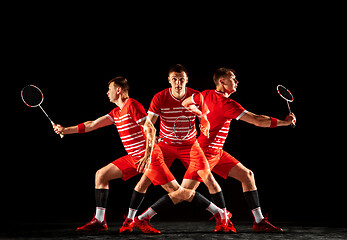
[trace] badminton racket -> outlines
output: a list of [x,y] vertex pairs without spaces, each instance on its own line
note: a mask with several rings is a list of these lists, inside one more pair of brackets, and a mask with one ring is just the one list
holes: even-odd
[[[285,100],[286,100],[289,112],[292,113],[289,102],[293,102],[294,100],[294,98],[291,92],[286,88],[282,85],[278,85],[277,87],[277,91],[280,96]],[[296,122],[292,122],[291,126],[294,127],[296,126],[295,123]]]
[[[54,125],[54,123],[42,107],[41,105],[44,99],[44,96],[42,92],[37,86],[33,85],[26,85],[21,91],[21,97],[24,103],[29,107],[39,107],[45,115],[48,118],[52,125]],[[65,136],[62,134],[60,134],[60,137],[62,138]]]
[[174,131],[170,134],[161,138],[159,138],[159,142],[166,138],[170,136],[173,136],[180,140],[185,140],[191,132],[192,128],[191,122],[189,118],[186,116],[180,116],[175,120],[173,129]]

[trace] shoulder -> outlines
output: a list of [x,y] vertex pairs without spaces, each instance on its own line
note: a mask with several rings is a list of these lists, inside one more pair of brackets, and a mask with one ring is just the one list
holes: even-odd
[[142,109],[144,108],[142,104],[138,101],[132,98],[129,98],[128,100],[128,104],[127,104],[129,108]]
[[188,95],[197,94],[195,93],[200,93],[200,92],[194,89],[190,88],[187,87],[187,91]]
[[158,98],[166,96],[168,93],[169,95],[169,88],[167,88],[159,92],[154,95],[154,98]]
[[129,98],[128,101],[129,101],[129,105],[142,105],[140,102],[132,98]]
[[113,113],[118,112],[120,109],[120,107],[116,107],[109,112],[111,113],[112,112]]
[[128,109],[125,111],[138,123],[144,119],[146,118],[147,114],[142,104],[136,100],[131,98],[129,98],[128,101]]
[[213,94],[215,91],[213,90],[205,90],[200,93],[205,97],[205,96]]
[[225,100],[223,104],[223,109],[225,109],[224,114],[227,118],[229,118],[239,120],[247,111],[237,102],[232,99],[229,99],[229,98]]
[[225,104],[228,106],[232,107],[233,108],[237,108],[241,107],[241,104],[240,104],[234,100],[229,98],[225,98],[224,103]]
[[117,107],[113,109],[108,113],[108,115],[113,117],[116,116],[117,112],[118,113],[120,109],[121,108]]

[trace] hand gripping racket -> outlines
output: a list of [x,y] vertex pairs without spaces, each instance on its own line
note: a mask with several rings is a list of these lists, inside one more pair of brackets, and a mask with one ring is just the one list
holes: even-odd
[[[285,100],[286,100],[289,112],[292,113],[292,111],[291,111],[289,102],[293,102],[294,100],[294,98],[291,92],[286,88],[282,85],[278,85],[277,87],[277,91],[280,96]],[[295,122],[293,122],[291,126],[294,128],[295,126]]]
[[163,140],[165,138],[174,135],[177,139],[181,140],[185,140],[191,132],[192,128],[192,126],[190,120],[187,116],[180,116],[175,120],[173,129],[174,131],[170,134],[164,137],[160,138],[159,137],[159,142]]
[[[54,123],[45,111],[41,106],[42,103],[44,99],[44,96],[42,92],[37,86],[31,85],[26,85],[21,91],[21,97],[24,103],[29,107],[39,107],[45,115],[48,118],[52,125],[54,125]],[[62,138],[65,136],[62,134],[60,134],[60,137]]]

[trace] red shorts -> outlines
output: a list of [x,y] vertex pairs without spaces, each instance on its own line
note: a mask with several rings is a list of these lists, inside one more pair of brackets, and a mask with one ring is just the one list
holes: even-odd
[[[163,185],[176,179],[172,174],[166,164],[165,164],[163,155],[160,148],[155,143],[152,154],[151,161],[149,166],[144,173],[151,181],[155,185]],[[125,181],[138,174],[137,170],[137,166],[134,164],[141,158],[136,157],[136,158],[129,155],[126,155],[112,162],[116,166],[120,169],[123,175],[122,179]]]
[[160,142],[159,145],[162,151],[164,158],[164,160],[168,167],[170,167],[175,159],[179,159],[183,164],[187,170],[184,176],[184,179],[190,179],[195,180],[201,182],[204,180],[199,176],[198,171],[204,170],[202,171],[210,170],[209,165],[205,156],[197,141],[193,145],[183,146],[173,146]]
[[204,152],[209,164],[212,171],[213,172],[226,179],[228,176],[229,172],[235,165],[239,163],[240,162],[228,153],[223,150],[219,150],[218,152],[214,152],[212,153],[207,150],[205,151]]

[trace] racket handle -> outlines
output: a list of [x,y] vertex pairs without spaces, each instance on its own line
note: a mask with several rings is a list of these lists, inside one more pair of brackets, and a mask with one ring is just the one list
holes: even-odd
[[[59,134],[62,139],[64,136],[63,134]],[[53,121],[50,122],[52,123],[50,124],[55,125]]]

